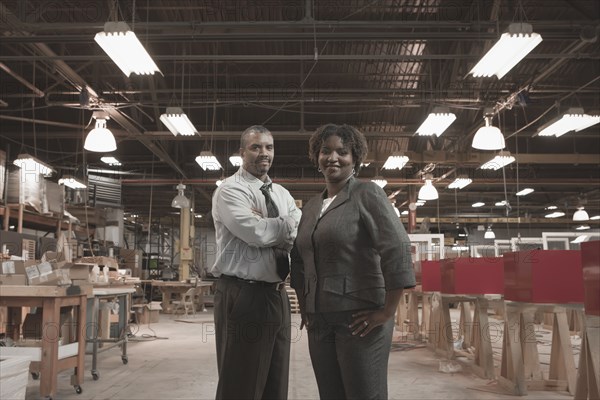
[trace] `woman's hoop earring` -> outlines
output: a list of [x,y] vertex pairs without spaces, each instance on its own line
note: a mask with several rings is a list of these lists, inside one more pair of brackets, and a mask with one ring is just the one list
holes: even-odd
[[318,171],[318,172],[322,172],[321,168],[319,166]]
[[356,173],[354,168],[353,167],[352,174],[352,175],[356,175],[354,174]]

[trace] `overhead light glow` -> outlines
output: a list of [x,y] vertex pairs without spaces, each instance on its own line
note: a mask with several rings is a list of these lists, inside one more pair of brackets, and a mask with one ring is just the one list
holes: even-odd
[[111,166],[120,166],[122,165],[120,161],[118,161],[115,157],[109,156],[103,156],[102,158],[101,156],[101,161]]
[[589,216],[587,212],[585,211],[584,207],[578,207],[578,209],[573,215],[573,221],[578,222],[584,221],[588,221],[589,220]]
[[125,22],[106,22],[104,26],[104,31],[96,34],[94,39],[113,61],[122,71],[128,77],[133,73],[141,75],[150,75],[160,71],[152,59],[135,34]]
[[179,134],[183,136],[190,136],[194,135],[198,132],[195,127],[181,108],[177,107],[168,107],[165,113],[161,115],[160,119],[163,123],[173,134],[175,137]]
[[33,156],[25,153],[18,155],[16,159],[13,162],[13,164],[21,169],[21,175],[26,174],[39,174],[43,176],[48,177],[52,175],[55,171],[52,167]]
[[499,128],[492,125],[492,114],[487,114],[484,116],[485,126],[479,128],[474,137],[472,143],[473,148],[481,150],[502,150],[505,146],[505,140],[503,135]]
[[387,159],[384,165],[383,166],[384,169],[396,169],[401,170],[406,164],[409,160],[410,159],[406,156],[401,154],[391,154]]
[[446,109],[440,108],[436,108],[428,116],[425,120],[417,130],[416,133],[420,136],[430,136],[435,135],[439,137],[456,119],[456,115],[450,112]]
[[590,226],[588,225],[580,225],[575,228],[575,230],[580,230],[578,231],[585,230],[589,230],[590,228]]
[[484,238],[487,239],[495,239],[495,234],[489,225],[485,233],[484,234]]
[[472,179],[464,177],[457,177],[453,182],[448,185],[449,190],[450,189],[462,189],[472,183]]
[[69,187],[73,189],[83,189],[87,188],[87,185],[86,185],[72,176],[66,175],[59,179],[58,183],[59,185],[63,185]]
[[585,242],[589,239],[588,235],[579,235],[581,236],[578,236],[573,240],[569,243],[577,244],[580,243]]
[[196,157],[195,161],[200,165],[203,170],[218,170],[223,168],[217,159],[211,151],[201,151],[200,155]]
[[526,188],[516,193],[516,196],[525,196],[535,191],[534,190],[533,188]]
[[511,155],[509,151],[501,151],[491,160],[481,165],[480,169],[488,169],[497,170],[506,166],[510,164],[515,161],[515,157]]
[[432,181],[433,177],[428,173],[425,177],[425,183],[420,189],[418,195],[418,200],[433,200],[438,199],[439,195],[437,189],[433,186]]
[[234,166],[237,167],[241,166],[243,161],[242,158],[239,153],[236,153],[229,157],[229,159],[230,163]]
[[370,180],[374,183],[383,188],[387,185],[388,181],[382,177],[381,176],[377,176]]
[[559,211],[555,211],[555,212],[545,215],[545,218],[557,218],[562,217],[566,214],[563,212]]
[[531,25],[526,23],[511,23],[506,33],[502,34],[499,40],[481,59],[470,72],[475,77],[488,77],[495,75],[500,79],[507,73],[542,41],[541,35],[534,33]]
[[485,203],[481,202],[475,202],[477,203],[473,203],[472,206],[473,208],[477,208],[481,207],[485,205]]
[[538,130],[538,136],[552,136],[559,137],[571,131],[577,132],[596,124],[600,123],[600,115],[591,115],[585,114],[583,108],[571,108],[559,119],[555,119]]
[[92,152],[108,152],[115,151],[117,147],[115,139],[111,131],[106,126],[106,122],[109,117],[101,112],[95,112],[93,116],[96,120],[95,124],[95,128],[90,131],[85,139],[84,148],[85,149]]

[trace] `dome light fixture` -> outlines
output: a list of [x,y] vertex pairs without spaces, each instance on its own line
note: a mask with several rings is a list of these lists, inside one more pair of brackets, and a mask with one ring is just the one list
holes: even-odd
[[184,191],[186,187],[186,186],[182,184],[178,184],[177,187],[178,193],[173,199],[171,205],[174,208],[190,208],[190,200],[185,196]]
[[85,140],[84,149],[93,152],[111,152],[116,150],[117,148],[116,142],[113,134],[106,126],[106,121],[110,118],[105,112],[94,112],[93,117],[96,119],[95,128],[89,132]]
[[485,126],[478,129],[473,139],[472,146],[473,148],[481,150],[501,150],[505,148],[505,140],[503,135],[499,128],[492,125],[493,113],[488,113],[484,116]]
[[424,176],[425,183],[420,189],[418,195],[418,200],[433,200],[438,199],[439,195],[437,189],[433,186],[432,182],[433,178],[431,174],[428,174]]

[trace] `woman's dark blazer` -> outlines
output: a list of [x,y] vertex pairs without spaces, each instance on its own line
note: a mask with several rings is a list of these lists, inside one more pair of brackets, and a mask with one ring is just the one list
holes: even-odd
[[298,293],[303,312],[332,312],[383,307],[385,300],[385,291],[413,287],[415,283],[410,250],[410,242],[407,234],[383,190],[373,182],[363,182],[352,177],[338,194],[320,219],[319,216],[326,191],[307,202],[302,211],[302,215],[294,248],[292,252],[291,285]]

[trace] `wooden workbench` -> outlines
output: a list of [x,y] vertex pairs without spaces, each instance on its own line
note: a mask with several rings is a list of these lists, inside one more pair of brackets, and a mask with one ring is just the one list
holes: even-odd
[[[81,394],[84,374],[86,303],[91,291],[78,287],[36,286],[0,286],[0,307],[9,307],[6,333],[17,342],[20,338],[21,313],[13,311],[25,307],[37,307],[42,308],[42,332],[41,347],[0,347],[0,355],[26,355],[32,358],[30,373],[40,375],[40,396],[50,398],[56,394],[58,372],[72,368],[74,372],[71,378],[71,383],[77,392]],[[76,319],[73,323],[74,343],[60,345],[60,314],[63,307],[73,307],[73,312]]]
[[181,299],[181,295],[191,288],[196,287],[208,287],[212,286],[212,282],[204,282],[192,283],[173,281],[164,281],[152,280],[150,284],[154,287],[158,287],[162,294],[162,312],[166,314],[170,314],[174,311],[172,301]]

